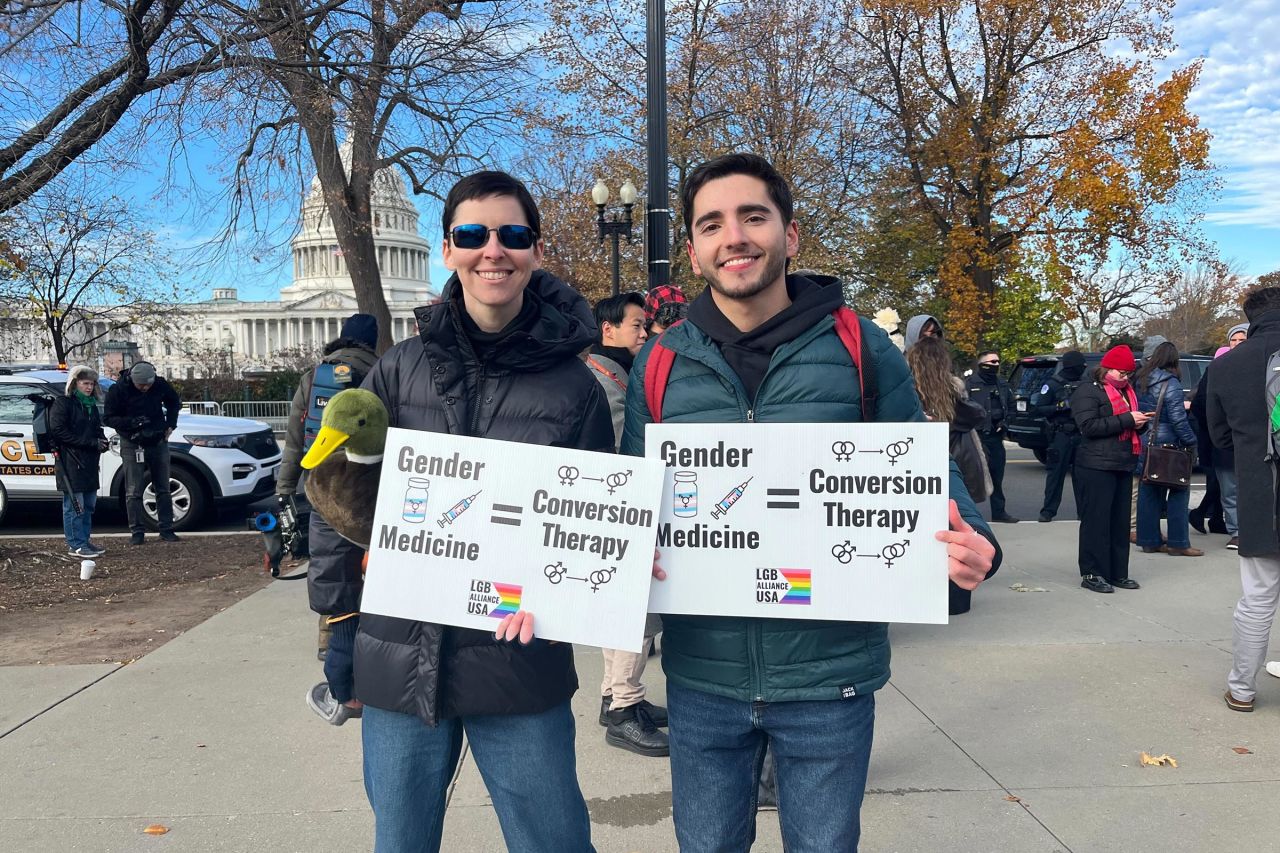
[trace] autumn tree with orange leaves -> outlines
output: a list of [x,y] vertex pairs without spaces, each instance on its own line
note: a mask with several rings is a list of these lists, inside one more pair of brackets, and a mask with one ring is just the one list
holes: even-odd
[[[1171,0],[1065,0],[1055,3],[1027,0],[871,0],[845,8],[852,40],[848,80],[860,96],[876,106],[884,154],[909,176],[915,199],[926,211],[944,253],[938,283],[949,305],[947,330],[961,349],[976,350],[991,323],[997,290],[1029,249],[1066,271],[1101,266],[1119,248],[1151,277],[1204,254],[1193,195],[1211,181],[1207,133],[1186,106],[1201,66],[1194,62],[1157,83],[1153,64],[1171,52]],[[1073,275],[1056,276],[1068,288]]]
[[[701,289],[688,264],[678,198],[680,184],[696,165],[727,152],[750,150],[769,158],[793,185],[802,238],[796,265],[841,274],[850,271],[850,243],[870,181],[861,134],[866,106],[857,103],[840,73],[849,41],[841,23],[841,0],[800,0],[786,5],[758,0],[742,3],[719,0],[674,0],[667,5],[668,47],[669,205],[672,210],[672,281],[693,293]],[[540,171],[560,176],[559,193],[541,195],[540,203],[567,204],[573,209],[575,258],[599,258],[591,282],[597,282],[607,269],[608,257],[585,222],[594,212],[587,194],[598,176],[615,188],[628,176],[643,188],[645,121],[645,0],[627,0],[606,4],[585,0],[555,0],[544,9],[550,21],[541,46],[556,74],[545,101],[529,107],[526,121],[545,137]],[[623,289],[645,287],[639,241],[624,262]],[[556,254],[549,245],[547,265],[559,273]],[[567,251],[565,234],[559,234],[560,250]],[[643,197],[635,210],[640,217],[645,206]]]

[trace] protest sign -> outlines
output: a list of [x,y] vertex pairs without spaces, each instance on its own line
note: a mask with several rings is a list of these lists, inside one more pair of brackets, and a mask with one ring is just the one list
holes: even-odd
[[537,637],[640,652],[664,467],[659,462],[631,457],[392,428],[388,431],[361,611],[492,631],[503,617],[522,609],[533,613]]
[[937,623],[947,622],[947,553],[934,534],[947,528],[949,474],[948,425],[931,423],[855,424],[752,424],[652,424],[646,427],[646,456],[666,465],[667,475],[658,530],[659,561],[669,577],[652,585],[650,607],[652,612],[843,620]]

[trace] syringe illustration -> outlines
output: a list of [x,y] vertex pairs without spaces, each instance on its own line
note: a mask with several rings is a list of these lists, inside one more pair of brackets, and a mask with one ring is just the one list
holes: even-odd
[[753,478],[753,476],[728,492],[720,501],[715,504],[715,508],[711,512],[712,517],[717,519],[724,515],[743,495],[747,486]]
[[461,500],[446,512],[437,520],[437,524],[442,528],[447,524],[452,524],[455,519],[470,507],[481,492],[478,492],[470,496]]

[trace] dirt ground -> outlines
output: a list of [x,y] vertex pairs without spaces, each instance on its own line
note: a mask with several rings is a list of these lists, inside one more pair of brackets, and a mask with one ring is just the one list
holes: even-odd
[[[271,580],[262,563],[262,539],[257,535],[189,536],[176,543],[164,543],[151,535],[143,546],[130,546],[123,537],[103,537],[99,542],[108,552],[98,559],[94,576],[86,582],[80,579],[80,559],[69,556],[61,537],[0,540],[0,665],[122,662],[136,659],[266,585]],[[287,563],[281,573],[291,572]]]

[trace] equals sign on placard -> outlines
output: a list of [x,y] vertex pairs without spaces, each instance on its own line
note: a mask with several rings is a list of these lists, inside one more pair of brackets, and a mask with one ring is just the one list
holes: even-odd
[[[767,500],[766,506],[770,509],[800,509],[800,504],[798,500]],[[787,497],[798,498],[799,494],[799,489],[767,489],[767,498],[782,497]]]
[[[510,505],[495,503],[492,508],[494,513],[491,517],[491,522],[501,524],[516,526],[520,526],[522,522],[520,516],[523,511],[523,507],[516,505]],[[498,514],[501,513],[508,513],[514,515],[515,517]]]

